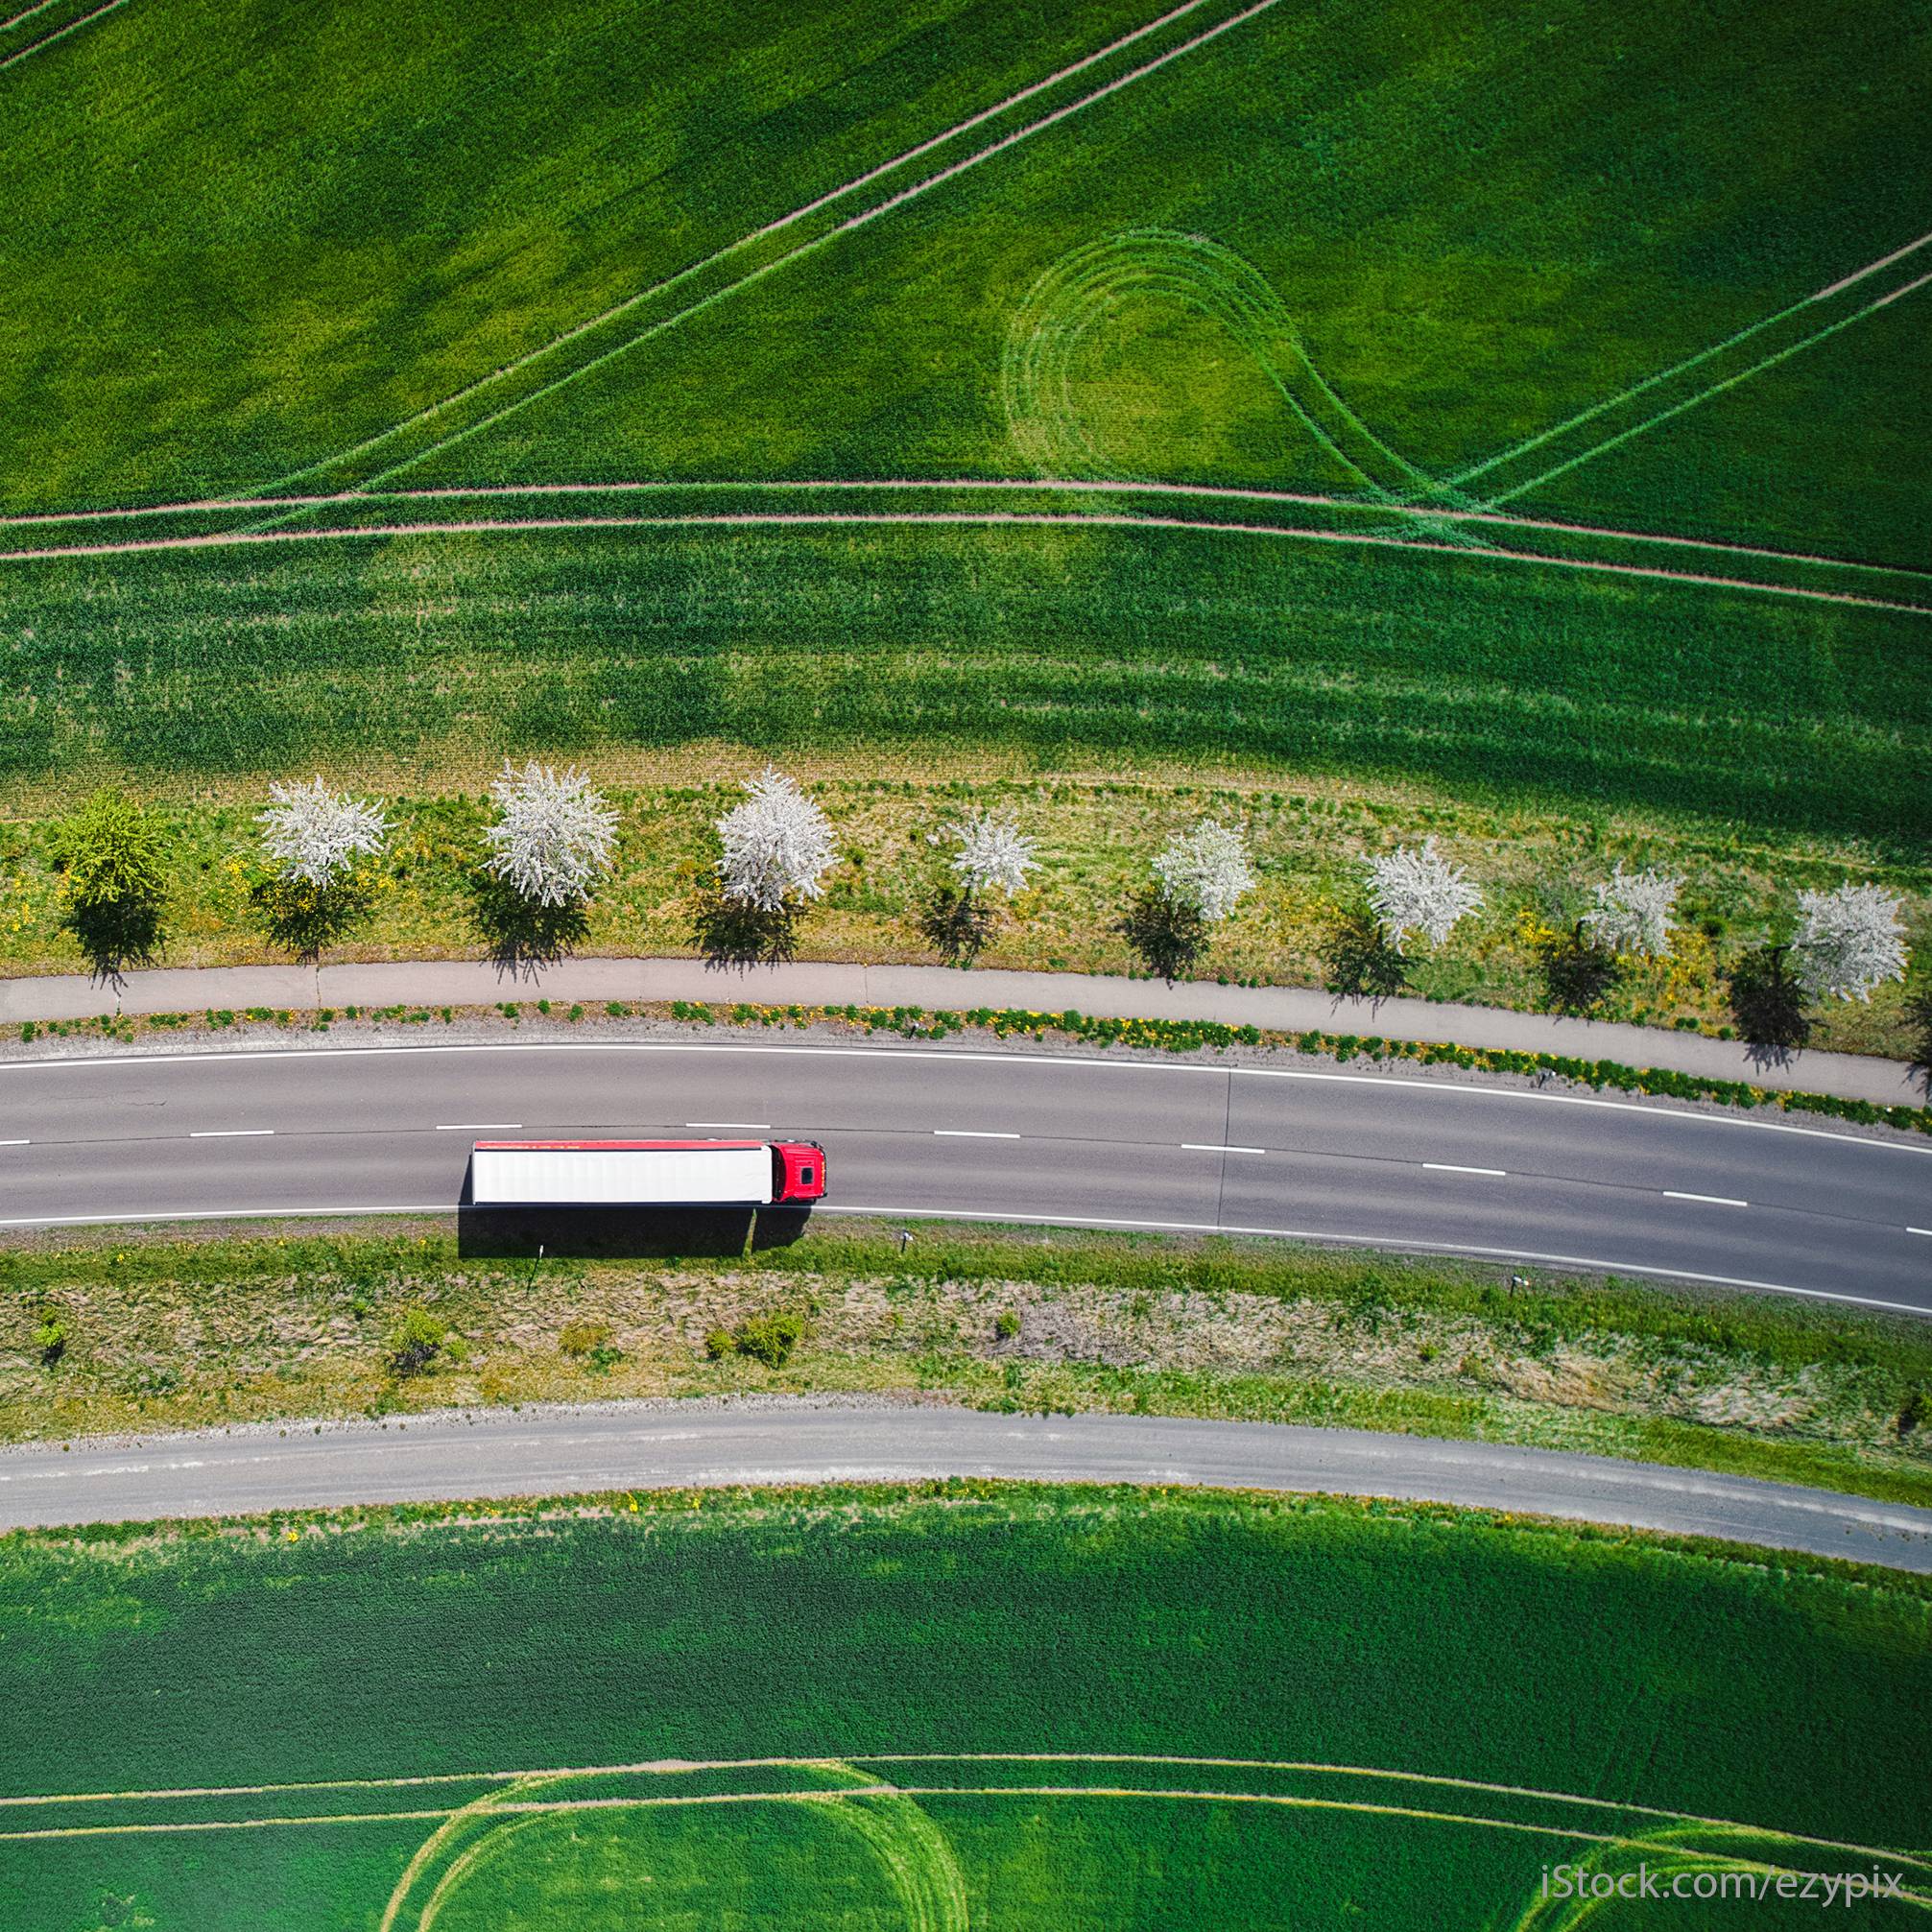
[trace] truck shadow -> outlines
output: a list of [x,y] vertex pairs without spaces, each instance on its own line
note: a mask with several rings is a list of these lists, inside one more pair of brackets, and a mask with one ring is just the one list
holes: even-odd
[[624,1206],[524,1207],[477,1206],[465,1199],[457,1207],[458,1252],[464,1258],[535,1258],[539,1255],[591,1258],[639,1258],[728,1257],[793,1245],[804,1233],[810,1217],[809,1207],[628,1207]]

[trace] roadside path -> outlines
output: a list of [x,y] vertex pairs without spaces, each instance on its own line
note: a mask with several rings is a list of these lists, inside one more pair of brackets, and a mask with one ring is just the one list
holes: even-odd
[[728,1404],[656,1402],[434,1415],[377,1423],[318,1424],[0,1449],[0,1528],[221,1515],[419,1500],[584,1493],[608,1490],[900,1481],[948,1476],[1307,1491],[1442,1502],[1736,1540],[1932,1573],[1932,1512],[1792,1486],[1511,1445],[1270,1424],[1095,1415],[1047,1418],[872,1403],[766,1399]]
[[541,969],[513,972],[482,960],[403,961],[354,965],[165,968],[130,973],[117,987],[79,974],[0,979],[0,1023],[226,1010],[465,1005],[538,999],[582,1003],[691,1001],[966,1010],[979,1007],[1082,1013],[1091,1016],[1218,1021],[1292,1032],[1311,1030],[1571,1056],[1892,1105],[1923,1106],[1926,1092],[1904,1062],[1850,1054],[1803,1051],[1778,1063],[1757,1060],[1749,1046],[1694,1034],[1419,999],[1349,1000],[1306,988],[1250,988],[1079,974],[805,962],[723,970],[694,959],[574,958]]

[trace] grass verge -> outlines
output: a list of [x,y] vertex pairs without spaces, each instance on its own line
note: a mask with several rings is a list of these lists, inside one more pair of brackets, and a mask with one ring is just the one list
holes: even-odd
[[[1616,861],[1682,877],[1673,957],[1626,963],[1590,1010],[1598,1017],[1725,1034],[1733,1027],[1726,975],[1747,954],[1788,932],[1794,892],[1852,879],[1900,893],[1918,950],[1932,953],[1932,867],[1854,837],[1745,831],[1733,823],[1578,803],[1494,803],[1414,784],[1344,784],[1305,774],[1133,767],[1128,761],[1050,775],[1025,772],[991,751],[921,769],[911,760],[815,756],[793,761],[835,825],[841,856],[824,898],[801,917],[794,940],[810,957],[885,962],[935,962],[934,911],[951,876],[942,827],[978,806],[1013,815],[1038,842],[1042,864],[1025,894],[994,918],[977,962],[990,967],[1117,973],[1147,969],[1126,928],[1127,914],[1165,839],[1207,817],[1245,826],[1260,883],[1192,972],[1254,984],[1334,985],[1351,918],[1365,912],[1363,858],[1431,835],[1483,884],[1486,904],[1440,948],[1407,962],[1408,990],[1418,996],[1537,1011],[1554,1000],[1548,958]],[[714,876],[715,821],[742,796],[737,781],[762,754],[716,746],[662,757],[611,755],[587,761],[623,815],[616,868],[588,912],[580,948],[590,953],[691,955]],[[370,917],[330,958],[434,957],[480,953],[493,938],[476,875],[489,806],[482,792],[434,792],[378,761],[358,780],[382,794],[395,827],[382,861],[368,873]],[[173,860],[158,957],[171,965],[220,965],[278,958],[250,891],[265,875],[255,816],[266,799],[267,778],[148,786],[171,830]],[[0,972],[81,970],[84,958],[70,930],[50,832],[72,783],[0,791],[20,818],[0,824]],[[1815,1045],[1911,1057],[1905,988],[1888,983],[1870,1004],[1833,1002],[1815,1016]],[[479,784],[488,774],[473,752],[439,779]]]
[[377,1415],[472,1404],[769,1392],[840,1392],[951,1399],[1007,1411],[1104,1410],[1303,1422],[1534,1444],[1814,1485],[1893,1501],[1932,1506],[1932,1331],[1911,1321],[1818,1304],[1550,1276],[1513,1293],[1507,1270],[1232,1241],[921,1226],[907,1243],[882,1225],[846,1223],[750,1255],[628,1260],[465,1258],[440,1228],[274,1236],[49,1241],[0,1251],[0,1438],[16,1441],[326,1416]]

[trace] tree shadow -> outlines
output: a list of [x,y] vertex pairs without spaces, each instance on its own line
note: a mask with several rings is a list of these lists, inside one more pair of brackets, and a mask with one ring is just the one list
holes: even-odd
[[950,966],[969,964],[990,940],[997,920],[994,908],[976,894],[950,884],[936,889],[919,915],[919,931]]
[[470,878],[473,914],[489,948],[490,960],[502,970],[514,973],[555,964],[583,942],[588,930],[586,908],[576,902],[551,906],[530,901],[494,874],[479,870]]
[[320,888],[305,881],[272,878],[259,881],[250,892],[250,904],[272,942],[291,952],[299,963],[314,963],[327,946],[346,937],[370,915],[373,894],[368,880],[353,874]]
[[1764,1061],[1777,1063],[1808,1043],[1812,1022],[1804,1012],[1802,991],[1783,968],[1783,946],[1766,946],[1753,951],[1740,960],[1728,976],[1729,1003],[1739,1033]]
[[1598,1010],[1622,978],[1622,966],[1615,956],[1587,942],[1578,928],[1574,928],[1542,942],[1538,948],[1538,961],[1544,984],[1544,1006],[1551,1011],[1586,1017]]
[[789,906],[771,911],[715,894],[703,901],[693,919],[694,940],[709,964],[716,968],[785,963],[796,956],[796,914]]
[[108,902],[76,902],[67,912],[62,922],[76,940],[87,961],[90,973],[97,980],[118,984],[128,968],[150,963],[163,944],[162,905],[157,898],[139,897]]
[[1359,912],[1340,917],[1330,931],[1324,957],[1327,990],[1338,995],[1380,1001],[1406,991],[1411,963],[1388,940],[1380,922],[1371,915]]
[[1932,985],[1927,985],[1908,996],[1905,1007],[1905,1017],[1912,1042],[1911,1076],[1928,1095],[1932,1098]]
[[1176,902],[1155,888],[1140,894],[1118,924],[1118,929],[1144,965],[1171,983],[1184,976],[1198,964],[1209,941],[1208,924],[1198,910]]

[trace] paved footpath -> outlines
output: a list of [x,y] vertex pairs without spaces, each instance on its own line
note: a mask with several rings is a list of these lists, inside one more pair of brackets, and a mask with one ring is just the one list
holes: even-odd
[[1695,1034],[1418,999],[1350,1000],[1311,989],[1177,983],[1079,974],[802,962],[724,969],[694,959],[576,958],[538,969],[507,969],[486,961],[406,961],[353,965],[169,968],[131,972],[116,984],[81,974],[0,979],[0,1023],[259,1007],[280,1010],[412,1005],[487,1005],[509,999],[595,1002],[692,1000],[951,1010],[980,1007],[1078,1012],[1094,1016],[1221,1021],[1292,1032],[1310,1030],[1573,1056],[1896,1105],[1923,1105],[1926,1089],[1904,1062],[1849,1054],[1805,1052],[1768,1061],[1744,1045]]
[[1932,1572],[1932,1511],[1753,1479],[1513,1445],[1261,1423],[1097,1415],[1041,1418],[867,1401],[769,1398],[721,1403],[645,1401],[604,1406],[482,1410],[352,1423],[261,1425],[227,1432],[0,1447],[0,1528],[201,1516],[482,1496],[558,1495],[643,1488],[906,1481],[943,1476],[1306,1491],[1443,1502],[1760,1544]]

